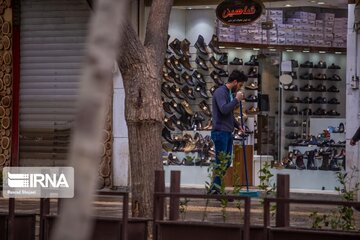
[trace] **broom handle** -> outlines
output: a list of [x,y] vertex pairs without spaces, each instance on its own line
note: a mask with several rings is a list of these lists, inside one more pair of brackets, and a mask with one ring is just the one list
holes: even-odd
[[[247,164],[246,157],[246,149],[244,137],[242,141],[243,145],[243,154],[244,162],[245,172],[246,182],[246,186],[247,192],[249,191],[248,174]],[[241,122],[241,126],[244,130],[245,129],[244,127],[243,114],[242,101],[240,101],[240,112]]]

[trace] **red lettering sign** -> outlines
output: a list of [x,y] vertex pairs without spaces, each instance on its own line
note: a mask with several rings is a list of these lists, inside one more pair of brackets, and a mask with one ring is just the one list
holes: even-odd
[[239,1],[233,0],[235,1],[225,1],[219,4],[216,10],[216,13],[219,20],[227,24],[232,25],[239,25],[249,23],[254,21],[260,17],[262,13],[263,9],[263,4],[255,0],[247,0]]

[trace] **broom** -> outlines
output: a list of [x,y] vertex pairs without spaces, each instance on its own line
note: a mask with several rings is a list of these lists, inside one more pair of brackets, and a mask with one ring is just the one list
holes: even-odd
[[[259,192],[253,191],[249,191],[248,175],[248,171],[246,157],[246,151],[245,138],[242,139],[243,151],[243,155],[245,172],[246,182],[246,191],[240,191],[240,196],[255,197],[259,197]],[[241,125],[242,129],[245,129],[244,125],[243,114],[242,101],[240,101],[240,109]]]

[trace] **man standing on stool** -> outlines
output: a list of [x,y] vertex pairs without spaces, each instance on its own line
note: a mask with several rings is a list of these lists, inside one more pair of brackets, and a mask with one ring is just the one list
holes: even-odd
[[[237,70],[234,70],[230,75],[226,84],[220,87],[214,92],[212,102],[212,109],[213,107],[212,115],[213,127],[211,133],[211,137],[213,141],[215,146],[216,158],[216,164],[220,164],[219,154],[222,152],[230,156],[232,155],[233,139],[233,135],[234,127],[243,131],[234,116],[234,110],[245,96],[239,91],[248,78],[244,73]],[[211,193],[219,193],[217,186],[221,186],[221,181],[219,176],[215,176],[213,182],[211,189]],[[227,168],[229,168],[231,164],[231,156],[227,163]]]

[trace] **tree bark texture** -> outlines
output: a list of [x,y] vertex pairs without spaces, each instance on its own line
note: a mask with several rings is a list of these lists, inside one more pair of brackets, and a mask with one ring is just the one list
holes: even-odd
[[[129,148],[130,155],[138,158],[132,162],[131,169],[132,174],[131,178],[132,196],[132,216],[152,216],[153,208],[154,179],[155,177],[153,169],[162,169],[162,162],[159,160],[155,162],[153,156],[159,155],[159,148],[161,151],[161,135],[162,123],[152,122],[146,122],[142,123],[133,123],[128,125],[129,143],[130,147]],[[130,146],[136,142],[137,146]]]
[[120,35],[115,31],[120,29],[120,24],[124,19],[128,0],[98,0],[95,5],[95,10],[90,23],[85,63],[81,79],[80,93],[78,103],[78,110],[75,118],[74,129],[69,157],[69,165],[74,167],[75,171],[75,198],[64,201],[57,224],[55,228],[51,239],[58,240],[82,240],[89,239],[92,233],[92,223],[94,192],[96,188],[97,173],[102,149],[103,131],[103,127],[105,124],[105,116],[107,100],[111,94],[111,89],[113,78],[112,71],[115,59],[118,54],[118,47],[121,41]]
[[125,96],[125,116],[128,128],[132,195],[132,210],[133,216],[148,217],[152,217],[152,211],[154,184],[154,171],[162,169],[161,150],[161,132],[163,124],[163,113],[161,97],[161,90],[162,68],[166,50],[169,19],[173,0],[154,0],[152,4],[148,21],[144,45],[141,42],[129,23],[124,23],[121,30],[127,33],[123,38],[123,48],[126,49],[118,59],[118,64],[124,80]]

